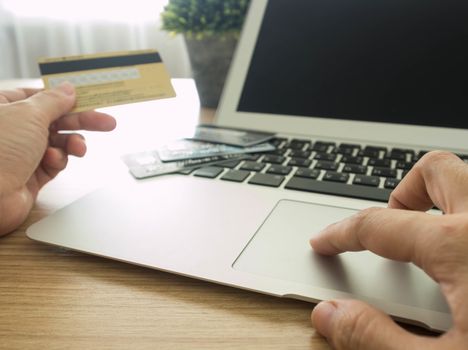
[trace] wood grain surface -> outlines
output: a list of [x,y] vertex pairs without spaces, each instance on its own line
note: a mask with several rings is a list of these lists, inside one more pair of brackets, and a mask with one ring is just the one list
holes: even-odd
[[50,213],[54,208],[45,208],[37,205],[26,223],[16,232],[0,240],[0,349],[254,349],[329,349],[325,341],[312,330],[309,319],[312,305],[304,302],[285,300],[222,286],[74,252],[30,241],[25,235],[25,228],[32,223]]

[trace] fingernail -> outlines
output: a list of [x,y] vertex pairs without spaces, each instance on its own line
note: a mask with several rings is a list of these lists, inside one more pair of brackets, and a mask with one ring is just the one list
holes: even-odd
[[67,95],[72,95],[75,93],[75,89],[73,85],[67,81],[62,83],[56,88]]
[[318,304],[314,309],[312,314],[313,326],[321,335],[327,338],[331,337],[333,319],[337,309],[333,303],[325,301]]
[[333,223],[329,225],[317,233],[311,238],[310,238],[309,243],[312,247],[313,246],[313,242],[315,241],[322,236],[328,231],[339,223],[338,221],[337,223]]

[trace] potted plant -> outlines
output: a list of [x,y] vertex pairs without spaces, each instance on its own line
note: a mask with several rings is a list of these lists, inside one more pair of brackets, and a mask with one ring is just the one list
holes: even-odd
[[213,108],[217,107],[224,83],[246,14],[250,0],[170,0],[162,14],[163,29],[173,34],[183,34],[187,45],[193,74],[200,97],[202,106]]

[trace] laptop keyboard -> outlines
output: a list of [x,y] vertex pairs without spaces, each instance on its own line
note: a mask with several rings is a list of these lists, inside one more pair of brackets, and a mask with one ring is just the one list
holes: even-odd
[[[362,146],[358,144],[340,143],[318,141],[314,142],[304,139],[288,139],[279,137],[269,141],[278,148],[270,153],[252,154],[242,160],[232,160],[213,166],[183,171],[182,174],[247,184],[334,195],[387,202],[392,191],[418,160],[429,151],[395,148],[391,149],[378,146]],[[459,155],[464,161],[468,163],[468,155]]]

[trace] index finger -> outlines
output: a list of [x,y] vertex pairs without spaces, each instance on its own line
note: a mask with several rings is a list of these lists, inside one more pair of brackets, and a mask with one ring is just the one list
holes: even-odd
[[436,280],[436,274],[433,269],[434,261],[434,255],[440,242],[440,236],[438,232],[438,219],[443,217],[428,214],[422,212],[380,208],[370,208],[338,223],[331,225],[310,240],[311,247],[318,253],[326,255],[335,255],[347,251],[357,251],[368,250],[380,256],[394,260],[406,262],[412,262],[423,269]]
[[116,122],[114,118],[107,114],[99,112],[92,111],[78,113],[68,114],[56,120],[51,126],[51,130],[55,131],[68,130],[76,130],[99,131],[109,131],[113,130],[116,126]]
[[15,102],[26,99],[43,90],[44,89],[26,88],[17,88],[19,89],[9,90],[1,90],[0,93],[0,103],[10,103]]
[[403,179],[397,187],[392,193],[390,197],[388,206],[392,208],[416,210],[426,211],[435,205],[445,213],[453,213],[457,212],[468,211],[468,165],[455,155],[447,152],[436,151],[426,154]]

